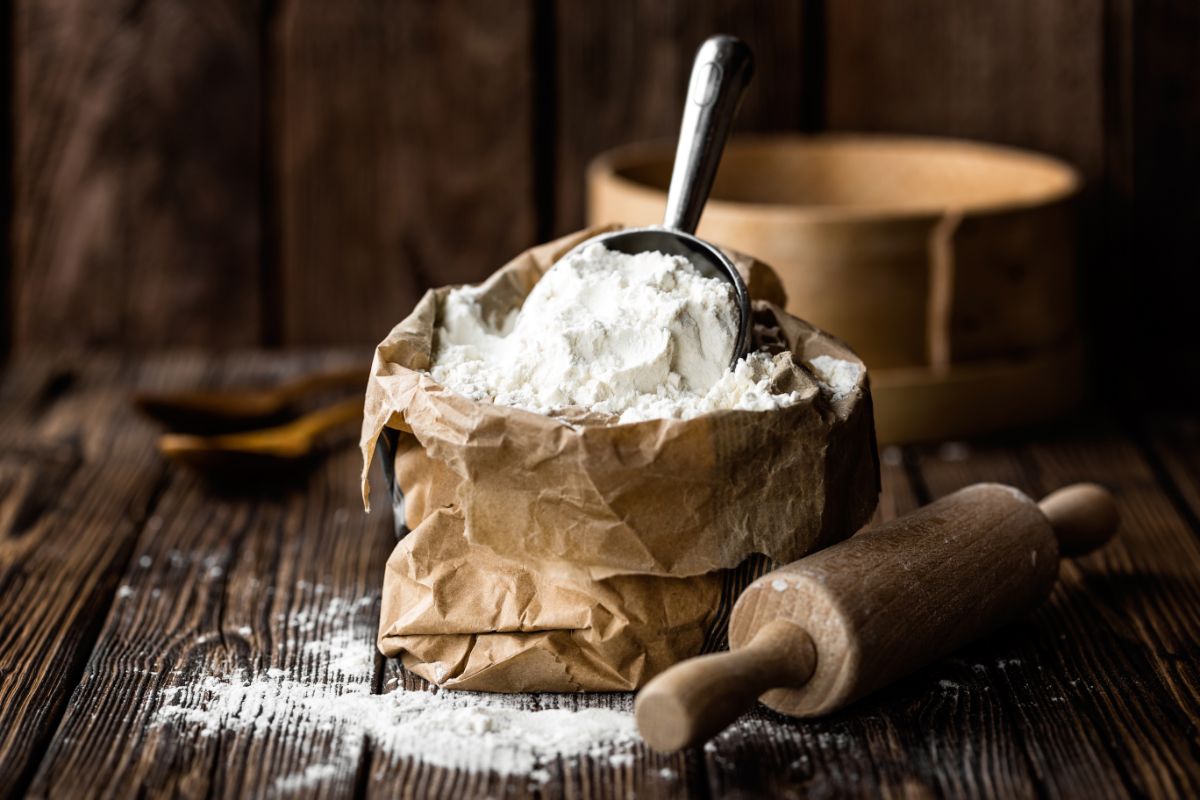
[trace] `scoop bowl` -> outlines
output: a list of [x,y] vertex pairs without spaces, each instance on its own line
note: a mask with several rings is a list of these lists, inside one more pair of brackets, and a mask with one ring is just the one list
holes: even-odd
[[749,46],[735,37],[719,34],[706,40],[697,51],[685,103],[663,225],[622,230],[593,237],[575,248],[572,253],[600,242],[609,249],[627,254],[655,252],[686,257],[703,275],[723,280],[732,285],[739,316],[739,327],[730,363],[731,370],[750,350],[752,325],[748,288],[733,263],[717,248],[694,234],[713,183],[721,155],[744,91],[753,73],[753,59]]

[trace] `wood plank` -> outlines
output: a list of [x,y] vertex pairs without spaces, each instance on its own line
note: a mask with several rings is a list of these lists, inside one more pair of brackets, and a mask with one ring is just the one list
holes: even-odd
[[[524,798],[534,796],[531,777],[523,775],[504,775],[489,771],[452,770],[408,758],[397,759],[377,742],[370,742],[370,767],[366,787],[366,798],[419,797],[445,797],[482,798],[487,797]],[[384,664],[382,688],[384,692],[429,691],[433,688],[428,682],[404,669],[396,659],[387,659]],[[528,710],[535,709],[534,695],[516,695],[511,698],[518,707]]]
[[0,111],[4,116],[4,122],[0,124],[0,188],[0,227],[0,365],[6,361],[12,349],[13,312],[12,305],[12,229],[14,148],[13,143],[13,94],[14,76],[12,27],[13,23],[12,2],[5,2],[0,8],[0,39],[5,45],[5,57],[0,58]]
[[734,131],[794,130],[805,126],[806,103],[818,80],[807,57],[804,21],[806,4],[777,0],[673,0],[651,3],[624,0],[600,4],[556,0],[554,7],[556,22],[555,50],[557,70],[556,112],[557,144],[555,158],[557,197],[553,229],[560,234],[582,227],[584,219],[584,171],[589,160],[605,149],[635,141],[677,137],[683,99],[696,48],[710,35],[724,32],[742,37],[753,48],[757,66]]
[[[542,767],[539,775],[506,775],[488,771],[450,770],[408,759],[397,762],[375,742],[370,762],[372,766],[367,785],[367,796],[383,798],[401,796],[432,797],[583,797],[606,798],[631,797],[674,797],[704,792],[702,761],[697,751],[658,755],[641,744],[613,758],[599,755],[560,758]],[[566,709],[574,711],[603,707],[632,715],[634,694],[619,692],[568,694],[541,693],[506,695],[506,703],[527,711]],[[405,670],[396,660],[386,661],[383,691],[429,691],[429,684]]]
[[[13,790],[26,784],[53,730],[95,639],[143,521],[155,505],[164,469],[153,449],[151,430],[133,419],[122,384],[137,379],[158,387],[196,378],[195,363],[181,360],[144,375],[111,359],[97,360],[78,371],[70,389],[53,395],[57,372],[48,373],[49,380],[37,380],[26,418],[3,414],[4,449],[0,451],[0,670],[0,775]],[[6,400],[24,370],[14,368],[4,382]],[[48,375],[33,367],[33,375]]]
[[139,348],[172,344],[219,346],[256,343],[259,335],[259,93],[257,3],[105,0],[90,2],[15,0],[14,9],[15,78],[14,290],[16,347],[105,344]]
[[[1067,651],[1066,636],[1074,640],[1089,635],[1074,626],[1081,624],[1076,618],[1089,599],[1078,590],[1069,591],[1060,585],[1049,608],[1037,611],[1032,620],[1020,620],[990,639],[968,648],[972,661],[985,667],[979,675],[965,673],[961,691],[965,696],[985,697],[994,704],[997,717],[1004,723],[989,733],[1014,757],[1009,766],[1018,765],[1027,772],[1032,771],[1032,787],[1041,792],[1072,790],[1098,793],[1102,796],[1127,796],[1132,789],[1092,726],[1094,718],[1084,710],[1096,704],[1091,694],[1096,680],[1094,669],[1078,664],[1079,654]],[[977,481],[996,481],[1014,485],[1036,496],[1044,494],[1030,470],[1028,460],[1017,448],[982,446],[967,449],[965,458],[939,458],[931,451],[922,452],[920,472],[933,497],[939,497]],[[1064,594],[1070,603],[1068,611],[1054,612]],[[987,767],[981,762],[967,765],[972,770]],[[1048,674],[1044,670],[1052,664],[1060,668]],[[1064,665],[1060,660],[1069,654],[1073,657]]]
[[[1161,375],[1154,396],[1165,398],[1169,408],[1191,414],[1200,404],[1200,354],[1192,321],[1197,284],[1195,266],[1200,259],[1200,200],[1193,188],[1200,182],[1200,102],[1200,5],[1153,0],[1131,3],[1130,86],[1132,111],[1127,140],[1120,143],[1130,151],[1131,195],[1119,195],[1112,220],[1122,226],[1132,224],[1130,247],[1114,254],[1105,265],[1105,303],[1098,314],[1109,314],[1097,327],[1102,347],[1112,347],[1126,359],[1142,361],[1151,374]],[[1140,328],[1136,342],[1105,325],[1116,314],[1131,316]],[[1156,342],[1155,348],[1145,348],[1144,342]]]
[[[412,760],[394,763],[385,747],[366,756],[347,754],[345,733],[337,723],[317,735],[303,708],[271,709],[263,725],[247,725],[244,719],[217,720],[218,730],[205,729],[213,720],[203,714],[205,676],[231,673],[249,680],[282,669],[290,679],[315,687],[364,686],[376,675],[369,660],[355,674],[334,674],[344,656],[326,646],[350,630],[358,649],[372,650],[378,607],[378,580],[393,538],[386,513],[363,518],[356,507],[357,453],[350,449],[337,454],[306,487],[275,495],[217,496],[187,473],[175,472],[138,542],[95,650],[31,789],[36,795],[57,795],[86,778],[97,795],[120,796],[135,786],[152,795],[210,793],[228,795],[270,792],[348,796],[355,792],[362,770],[370,766],[368,793],[404,793],[410,796],[485,796],[497,790],[520,795],[530,793],[531,777],[439,769]],[[587,787],[603,796],[622,796],[624,786],[674,786],[678,780],[667,766],[684,757],[639,757],[631,763],[592,759],[551,766],[547,786]],[[528,708],[609,705],[629,710],[630,695],[589,697],[528,696]],[[203,726],[185,715],[176,723],[163,724],[162,706],[182,703],[202,717]],[[407,689],[420,690],[421,682],[396,672]]]
[[[1046,607],[996,638],[972,648],[1003,663],[1006,702],[1013,710],[1015,725],[1002,731],[1030,761],[1045,789],[1052,794],[1094,792],[1166,797],[1194,795],[1200,776],[1200,765],[1188,743],[1194,735],[1200,677],[1195,642],[1200,640],[1200,544],[1132,442],[1104,426],[1076,430],[1021,447],[986,446],[961,462],[922,461],[922,474],[936,496],[977,480],[1008,481],[1036,496],[1075,481],[1095,480],[1114,488],[1123,521],[1118,540],[1096,554],[1063,565],[1060,584]],[[977,692],[978,687],[965,683],[964,692]]]
[[[760,707],[706,746],[712,792],[717,795],[738,791],[760,796],[797,797],[850,794],[889,797],[934,796],[1035,796],[1038,778],[1009,738],[997,733],[1015,724],[1012,712],[996,698],[1004,689],[1004,670],[997,662],[983,663],[976,654],[950,658],[829,718],[793,722]],[[969,681],[974,691],[963,689]]]
[[[1063,568],[1063,582],[1046,608],[871,698],[829,718],[785,727],[782,718],[760,709],[709,745],[713,793],[739,791],[787,798],[849,791],[886,796],[1029,796],[1034,795],[1187,796],[1193,793],[1200,765],[1189,752],[1196,716],[1195,597],[1200,581],[1200,548],[1129,442],[1101,431],[1095,438],[1056,439],[1027,446],[948,444],[918,451],[917,492],[937,496],[978,480],[1003,480],[1039,494],[1074,480],[1099,479],[1118,487],[1124,517],[1148,521],[1145,527],[1124,526],[1123,540],[1102,553]],[[1168,586],[1164,565],[1174,564]]]
[[[361,465],[355,448],[344,445],[301,486],[260,483],[252,493],[220,494],[186,470],[170,469],[168,484],[131,551],[103,629],[30,790],[36,795],[58,795],[84,784],[97,796],[125,796],[137,787],[154,795],[213,794],[232,796],[277,792],[353,794],[361,742],[346,742],[335,724],[327,730],[301,725],[292,730],[286,720],[261,728],[218,718],[215,732],[189,713],[200,714],[209,697],[202,678],[229,673],[237,681],[264,674],[328,687],[331,693],[371,685],[375,677],[374,634],[378,611],[378,586],[390,536],[385,515],[367,517],[360,512],[356,478]],[[235,382],[279,368],[280,356],[245,359],[220,373],[222,380]],[[294,722],[304,718],[306,708],[291,706],[276,711]],[[292,358],[285,361],[292,371],[317,364]],[[179,708],[177,717],[156,716],[166,704]]]
[[[347,735],[337,718],[324,730],[299,707],[275,708],[261,726],[240,710],[215,719],[205,710],[204,677],[224,673],[271,677],[270,669],[327,692],[424,687],[393,665],[385,672],[371,660],[380,573],[392,540],[388,516],[357,514],[355,450],[340,450],[302,486],[244,494],[215,494],[187,473],[172,471],[152,510],[125,512],[138,540],[125,539],[127,570],[110,570],[109,601],[56,589],[68,602],[97,604],[108,618],[31,788],[34,795],[59,794],[85,783],[98,795],[121,796],[137,786],[150,795],[279,793],[428,797],[506,795],[619,796],[877,794],[882,796],[1191,795],[1200,771],[1189,744],[1200,710],[1196,644],[1200,637],[1200,539],[1187,526],[1187,491],[1163,492],[1159,476],[1196,464],[1186,437],[1174,436],[1181,458],[1147,463],[1131,441],[1102,428],[1042,438],[1029,444],[956,444],[883,454],[885,517],[975,480],[1006,480],[1037,494],[1074,479],[1098,479],[1116,486],[1127,525],[1111,548],[1063,568],[1063,584],[1039,613],[835,716],[801,724],[758,709],[705,748],[665,758],[636,749],[632,759],[565,759],[548,767],[545,779],[440,769],[409,760],[394,762],[387,748]],[[111,457],[114,474],[147,448],[130,430],[95,424],[110,409],[124,408],[124,387],[140,381],[234,381],[314,366],[322,361],[268,356],[215,365],[204,357],[167,359],[137,370],[117,362],[86,369],[44,403],[60,364],[24,384],[10,375],[0,384],[0,399],[38,410],[32,430],[47,445],[76,442],[79,465],[25,448],[0,456],[0,555],[6,560],[24,536],[65,527],[75,514],[104,519],[117,505],[118,476],[108,479],[108,494],[67,492],[72,502],[52,505],[32,490],[34,477],[64,478],[72,488],[97,459]],[[606,706],[628,710],[632,698],[622,695],[527,695],[530,708]],[[114,545],[114,537],[80,536],[43,541],[35,556]],[[25,609],[59,602],[43,584],[32,601],[21,588],[14,593]],[[29,652],[28,644],[4,641],[0,654]],[[0,753],[20,752],[21,742],[4,742]],[[330,652],[341,636],[349,654]],[[4,669],[0,685],[21,671]]]
[[405,316],[427,286],[480,280],[534,241],[532,1],[497,4],[483,0],[400,4],[371,0],[331,4],[317,0],[286,3],[274,42],[277,93],[273,96],[281,231],[280,242],[284,342],[289,343],[376,343]]
[[[1157,358],[1165,348],[1142,354],[1142,337],[1132,340],[1110,321],[1134,314],[1138,325],[1164,328],[1187,315],[1162,313],[1158,304],[1190,294],[1179,290],[1179,272],[1133,243],[1133,64],[1161,47],[1157,41],[1133,43],[1137,3],[1080,0],[1045,4],[1035,0],[995,3],[978,0],[925,0],[921,3],[852,1],[828,3],[828,48],[827,120],[832,129],[928,134],[961,137],[1029,148],[1064,158],[1079,168],[1086,182],[1076,209],[1079,217],[1077,293],[1081,299],[1080,316],[1095,353],[1124,360]],[[955,342],[966,348],[994,278],[979,273],[956,284]],[[1196,370],[1179,370],[1179,362],[1192,356],[1178,351],[1157,366],[1164,375],[1196,374]],[[1136,205],[1155,219],[1163,218],[1155,198],[1183,195],[1146,192]],[[1160,293],[1162,282],[1146,275],[1171,269],[1176,292]],[[1196,35],[1171,32],[1181,60]],[[1156,154],[1165,152],[1150,127],[1137,135]],[[1172,73],[1179,87],[1196,73],[1178,65]],[[1170,225],[1176,244],[1192,228],[1176,221]],[[1180,330],[1173,336],[1151,337],[1163,343],[1179,340]],[[1147,265],[1133,273],[1127,266],[1132,262]],[[1093,360],[1098,371],[1107,363],[1097,355]],[[1165,170],[1182,175],[1176,163]],[[1195,16],[1179,9],[1177,17]],[[1170,254],[1190,251],[1183,245]],[[969,259],[969,248],[958,255]]]
[[36,358],[22,358],[0,370],[0,443],[9,446],[32,435],[31,423],[47,411],[76,380],[76,372],[60,358],[47,354],[42,354]]
[[1200,531],[1198,524],[1200,517],[1200,422],[1194,417],[1164,417],[1147,420],[1144,424],[1145,433],[1150,449],[1149,455],[1164,474],[1164,478],[1185,508],[1182,512],[1188,519],[1194,530]]
[[977,138],[1050,152],[1078,164],[1088,178],[1101,174],[1104,159],[1103,114],[1103,4],[1097,0],[1075,0],[1050,4],[1029,0],[996,4],[980,0],[930,0],[917,4],[896,0],[853,0],[827,4],[828,39],[827,120],[833,129],[912,132]]
[[[953,703],[948,705],[945,691],[914,695],[908,683],[884,692],[850,710],[825,719],[793,721],[759,706],[703,748],[707,792],[715,797],[736,794],[790,798],[848,795],[891,797],[924,796],[945,789],[950,774],[938,761],[947,743],[930,730],[930,718],[953,714]],[[888,521],[919,507],[924,487],[913,482],[911,462],[916,453],[892,446],[881,451],[881,503],[873,521]],[[1007,782],[998,786],[1018,796],[1027,784],[1006,773]],[[955,722],[951,719],[933,728],[941,735]],[[962,794],[964,787],[950,787]]]
[[880,451],[880,467],[881,489],[878,508],[872,522],[887,522],[912,511],[922,504],[921,492],[923,487],[914,485],[907,462],[914,457],[900,446],[885,446]]

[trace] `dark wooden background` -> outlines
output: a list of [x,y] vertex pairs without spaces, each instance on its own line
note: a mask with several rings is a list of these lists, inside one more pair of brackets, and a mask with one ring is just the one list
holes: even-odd
[[1040,149],[1076,163],[1088,181],[1081,214],[1083,308],[1097,364],[1106,375],[1117,359],[1137,359],[1136,372],[1195,391],[1200,365],[1193,315],[1200,233],[1200,4],[1160,0],[504,0],[204,0],[4,0],[3,191],[0,198],[8,240],[0,293],[5,347],[16,353],[83,346],[126,348],[371,343],[379,339],[429,285],[478,279],[524,247],[582,225],[583,167],[594,153],[621,142],[674,135],[690,57],[703,37],[719,30],[741,35],[755,48],[759,69],[737,126],[743,130],[865,130],[949,134]]

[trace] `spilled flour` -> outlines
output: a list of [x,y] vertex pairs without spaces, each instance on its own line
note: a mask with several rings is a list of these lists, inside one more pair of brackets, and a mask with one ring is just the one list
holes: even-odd
[[395,758],[412,758],[434,766],[549,778],[544,766],[558,758],[587,755],[621,759],[639,740],[631,713],[606,708],[530,710],[520,707],[522,697],[460,692],[395,691],[376,696],[366,684],[334,685],[307,683],[279,677],[238,675],[229,677],[209,676],[189,686],[170,690],[154,721],[159,725],[183,726],[196,736],[213,737],[229,731],[293,736],[314,742],[327,735],[332,740],[331,759],[280,779],[275,788],[282,792],[321,782],[337,774],[355,771],[365,737],[376,750]]
[[[270,637],[298,659],[289,670],[275,665],[259,672],[213,664],[183,685],[166,689],[151,724],[173,739],[195,742],[235,734],[295,746],[312,754],[311,761],[297,772],[281,776],[272,788],[278,796],[354,777],[365,748],[390,760],[412,759],[435,766],[526,777],[535,783],[550,780],[550,767],[557,759],[590,756],[605,758],[616,767],[640,742],[632,715],[632,699],[612,707],[575,709],[579,696],[550,694],[512,695],[445,691],[407,691],[397,688],[384,694],[372,694],[371,680],[377,663],[374,636],[378,597],[344,598],[331,596],[326,585],[298,582],[296,588],[314,598],[306,608],[275,614]],[[247,625],[230,632],[249,639],[257,634]],[[298,671],[311,679],[296,680]]]
[[[407,691],[397,687],[383,694],[372,694],[371,679],[375,672],[374,621],[379,596],[348,598],[332,597],[324,585],[299,582],[296,588],[317,598],[307,608],[274,614],[269,639],[292,656],[288,670],[276,665],[256,672],[212,663],[199,676],[178,678],[186,684],[165,689],[151,722],[157,736],[181,747],[227,747],[231,734],[249,740],[250,749],[304,754],[303,760],[272,783],[270,795],[284,796],[353,781],[367,751],[376,759],[373,770],[408,759],[438,767],[526,779],[532,791],[551,780],[560,760],[591,758],[612,769],[626,768],[645,758],[632,713],[633,695],[503,694],[444,691]],[[810,738],[808,729],[779,723],[757,712],[740,720],[707,745],[710,752],[736,752],[747,738],[787,741]],[[260,635],[249,626],[236,626],[229,634],[251,638]],[[672,782],[682,779],[671,769],[662,769],[658,778]],[[311,680],[296,680],[297,672],[312,676]]]

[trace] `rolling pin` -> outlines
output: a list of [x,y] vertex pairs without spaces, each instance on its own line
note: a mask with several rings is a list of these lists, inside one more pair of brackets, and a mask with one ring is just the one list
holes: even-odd
[[640,734],[653,749],[671,751],[702,742],[719,732],[758,699],[774,710],[796,717],[814,717],[834,711],[996,629],[1044,601],[1056,582],[1060,556],[1082,555],[1106,543],[1117,529],[1117,513],[1111,494],[1096,484],[1075,484],[1053,493],[1037,503],[1012,486],[976,483],[901,518],[867,529],[847,540],[766,574],[749,585],[734,607],[729,628],[730,651],[684,660],[651,680],[636,697],[635,714]]

